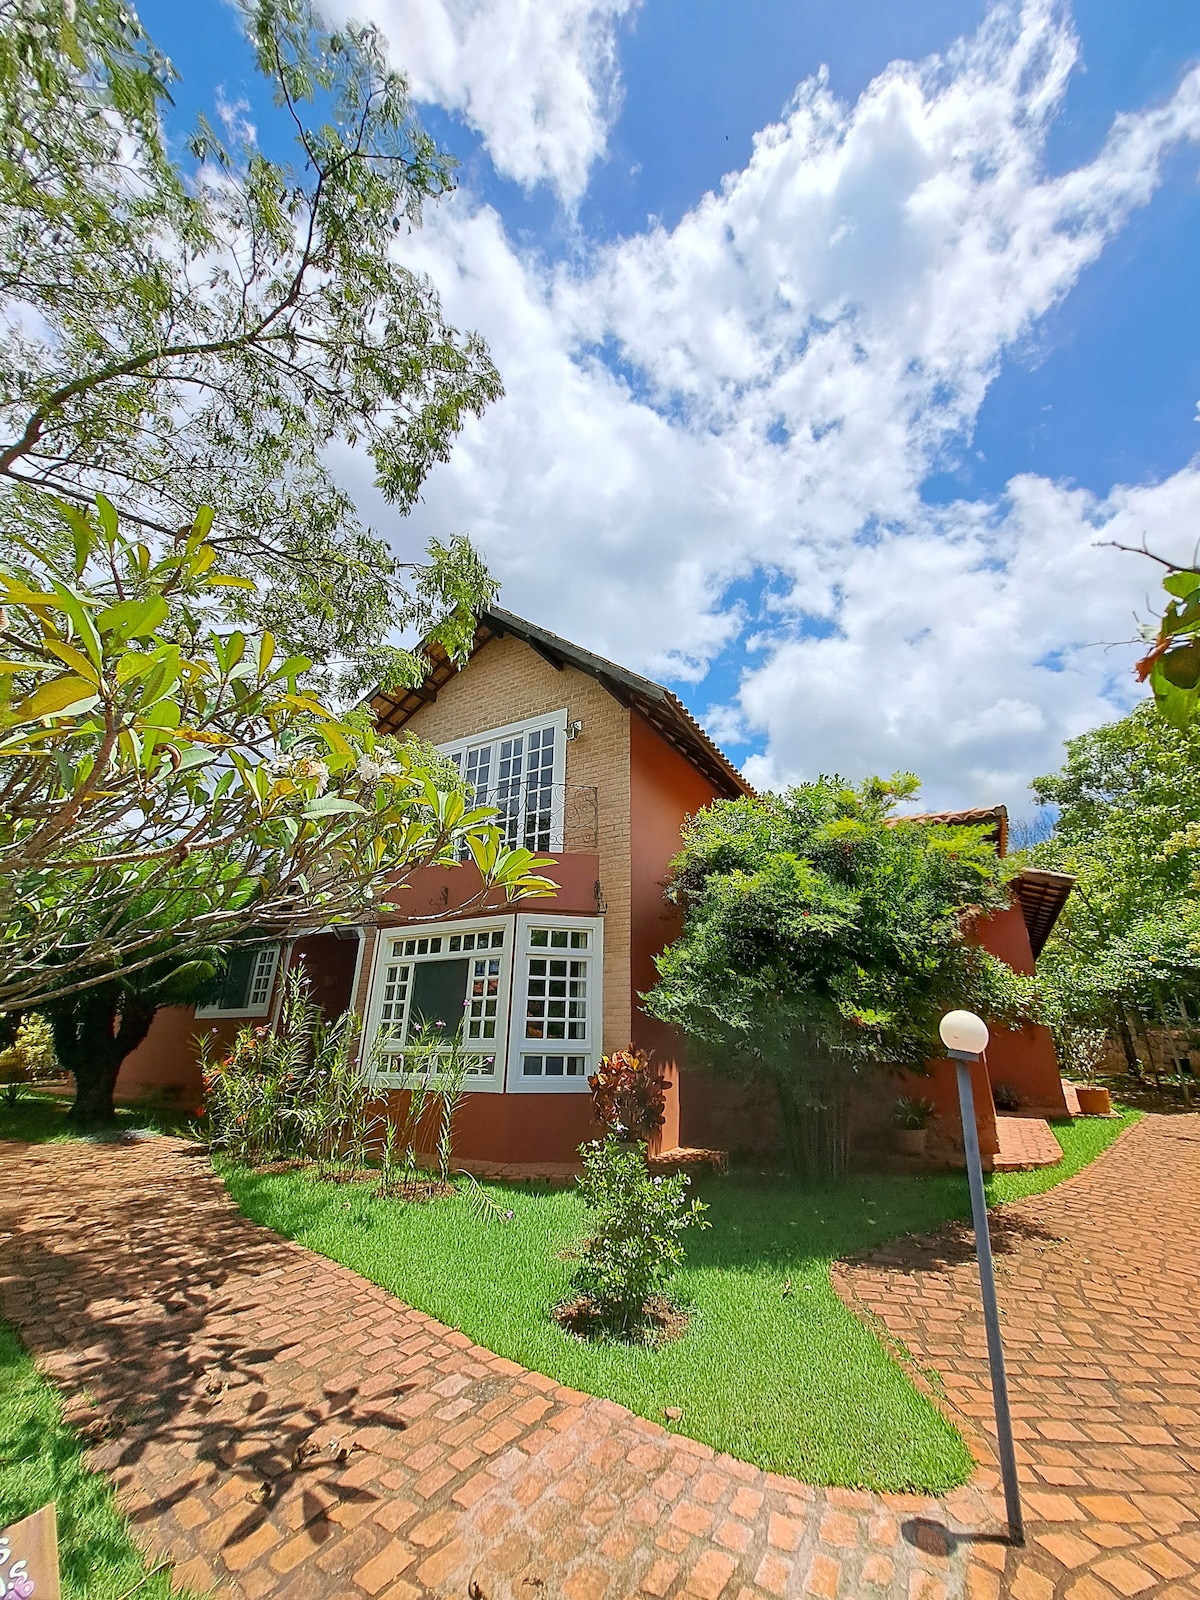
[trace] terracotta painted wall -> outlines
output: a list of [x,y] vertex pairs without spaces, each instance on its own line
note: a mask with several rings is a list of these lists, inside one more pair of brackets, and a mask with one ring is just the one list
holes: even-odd
[[195,1042],[196,1035],[202,1031],[211,1036],[217,1046],[229,1043],[246,1020],[242,1018],[213,1021],[196,1020],[192,1007],[164,1008],[157,1013],[145,1040],[123,1063],[115,1089],[116,1100],[126,1102],[158,1100],[196,1109],[202,1101],[202,1083]]
[[667,1149],[679,1144],[712,1146],[711,1124],[718,1120],[729,1130],[724,1117],[707,1115],[710,1094],[723,1103],[727,1085],[712,1084],[685,1065],[682,1040],[672,1028],[646,1015],[638,996],[652,987],[658,976],[654,958],[680,931],[681,915],[665,901],[663,890],[669,863],[679,851],[683,821],[720,797],[717,789],[636,713],[630,716],[630,776],[631,844],[630,872],[631,940],[630,989],[633,1043],[653,1052],[658,1063],[666,1068],[673,1085],[661,1145]]
[[[992,1026],[987,1059],[991,1085],[1010,1085],[1019,1092],[1023,1109],[1038,1115],[1064,1116],[1068,1114],[1055,1048],[1049,1030],[1041,1025],[1028,1025],[1015,1031]],[[1020,973],[1033,974],[1036,966],[1024,917],[1017,903],[977,924],[974,933],[975,942]]]
[[[888,1098],[905,1096],[927,1100],[934,1105],[938,1116],[938,1130],[960,1148],[962,1123],[960,1115],[955,1064],[945,1058],[928,1063],[928,1076],[906,1075],[895,1083]],[[972,1085],[977,1131],[981,1153],[986,1157],[995,1154],[998,1149],[996,1117],[986,1064],[978,1063],[972,1066]]]

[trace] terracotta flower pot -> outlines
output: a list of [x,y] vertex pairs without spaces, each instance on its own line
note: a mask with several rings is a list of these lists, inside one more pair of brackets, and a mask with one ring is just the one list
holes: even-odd
[[1079,1087],[1077,1091],[1081,1115],[1109,1115],[1112,1109],[1110,1092],[1107,1088],[1091,1087]]
[[928,1130],[924,1128],[902,1128],[894,1130],[894,1143],[896,1152],[907,1155],[918,1156],[925,1155]]

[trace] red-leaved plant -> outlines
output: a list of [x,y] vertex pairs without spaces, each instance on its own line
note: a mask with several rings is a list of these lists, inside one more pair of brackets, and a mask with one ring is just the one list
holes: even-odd
[[668,1081],[646,1053],[631,1048],[602,1056],[599,1068],[589,1079],[595,1113],[606,1131],[629,1141],[648,1141],[663,1127]]

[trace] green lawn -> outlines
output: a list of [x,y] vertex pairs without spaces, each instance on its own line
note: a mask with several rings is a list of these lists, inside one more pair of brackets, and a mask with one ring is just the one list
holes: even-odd
[[56,1500],[62,1593],[71,1600],[123,1600],[127,1595],[142,1600],[180,1600],[180,1591],[171,1591],[168,1572],[148,1576],[149,1568],[114,1503],[113,1493],[105,1476],[84,1467],[77,1433],[62,1422],[59,1398],[51,1384],[39,1374],[11,1326],[0,1322],[0,1529],[23,1518],[51,1500]]
[[[487,1186],[515,1214],[509,1223],[480,1220],[461,1199],[406,1206],[324,1184],[302,1174],[264,1175],[226,1164],[220,1170],[235,1200],[249,1216],[347,1266],[498,1353],[662,1422],[666,1406],[682,1408],[678,1430],[743,1459],[817,1483],[940,1492],[967,1479],[972,1460],[960,1436],[896,1365],[874,1335],[846,1310],[831,1287],[830,1263],[869,1244],[970,1214],[964,1176],[857,1177],[838,1190],[813,1193],[774,1177],[743,1172],[702,1182],[712,1228],[688,1236],[688,1257],[673,1294],[691,1309],[691,1325],[682,1340],[656,1349],[578,1342],[555,1326],[549,1311],[566,1294],[571,1262],[563,1257],[586,1231],[585,1215],[574,1191]],[[1054,1128],[1066,1158],[1058,1168],[989,1179],[992,1202],[1016,1199],[1060,1183],[1100,1153],[1137,1114],[1119,1120],[1066,1123]]]
[[20,1099],[14,1108],[0,1095],[0,1139],[17,1139],[35,1143],[58,1143],[81,1139],[107,1141],[125,1134],[166,1131],[185,1133],[190,1119],[187,1113],[144,1107],[119,1107],[112,1128],[101,1133],[77,1134],[66,1123],[70,1102],[61,1097],[33,1092]]

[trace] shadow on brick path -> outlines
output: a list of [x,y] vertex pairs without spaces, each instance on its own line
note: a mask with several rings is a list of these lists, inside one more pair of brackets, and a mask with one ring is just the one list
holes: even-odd
[[226,1596],[299,1600],[481,1596],[494,1600],[621,1600],[637,1595],[765,1600],[780,1596],[956,1600],[966,1594],[971,1556],[999,1534],[992,1473],[944,1500],[811,1487],[740,1462],[493,1355],[350,1272],[242,1218],[204,1158],[167,1137],[120,1145],[0,1146],[0,1307],[66,1394],[69,1415],[90,1434],[92,1463],[110,1472],[144,1547],[175,1562],[176,1580]]
[[1200,1117],[1147,1118],[1075,1180],[997,1215],[997,1265],[1030,1538],[1025,1551],[1011,1549],[1000,1531],[989,1435],[990,1403],[971,1234],[961,1227],[892,1244],[835,1271],[839,1289],[933,1375],[984,1464],[971,1487],[943,1500],[815,1488],[755,1469],[497,1357],[348,1271],[241,1218],[203,1157],[173,1138],[114,1145],[0,1146],[0,1306],[66,1393],[69,1413],[92,1439],[91,1462],[111,1473],[146,1548],[174,1559],[177,1579],[231,1597],[535,1600],[618,1600],[637,1595],[743,1600],[786,1595],[848,1600],[1115,1600],[1193,1600],[1200,1591],[1200,1262]]
[[[1022,1552],[981,1542],[971,1551],[970,1600],[1117,1600],[1197,1600],[1200,1582],[1200,1115],[1147,1116],[1098,1160],[1065,1184],[994,1213],[998,1288],[1029,1541]],[[984,1463],[993,1463],[992,1410],[975,1259],[969,1230],[954,1226],[934,1236],[900,1240],[835,1269],[835,1283],[849,1304],[877,1321],[921,1370],[937,1373],[949,1412]]]

